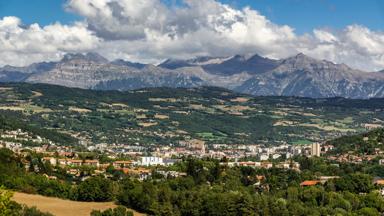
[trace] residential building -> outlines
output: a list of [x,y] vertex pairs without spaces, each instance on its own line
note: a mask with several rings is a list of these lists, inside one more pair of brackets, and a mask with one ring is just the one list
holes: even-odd
[[99,165],[100,165],[98,160],[85,160],[83,164],[81,165],[90,166],[99,167]]
[[321,150],[320,143],[312,143],[311,148],[311,156],[315,156],[320,157]]
[[261,154],[260,157],[260,161],[264,161],[269,159],[269,155],[267,154]]
[[172,159],[168,158],[170,159],[164,159],[163,161],[165,166],[170,166],[176,163],[182,161],[179,159]]
[[42,160],[44,163],[47,162],[49,162],[52,166],[56,166],[57,162],[56,158],[52,157],[43,157]]
[[122,168],[131,167],[134,163],[135,162],[130,160],[128,161],[116,161],[111,164],[116,168]]
[[146,166],[159,165],[163,165],[164,163],[162,158],[158,157],[141,157],[141,165]]
[[68,162],[70,162],[70,166],[71,165],[76,166],[82,166],[83,162],[82,160],[71,160],[67,161],[67,166],[68,164],[69,166],[69,163]]

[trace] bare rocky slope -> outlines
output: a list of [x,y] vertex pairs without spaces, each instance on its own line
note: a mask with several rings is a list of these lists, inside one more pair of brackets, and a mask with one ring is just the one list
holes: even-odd
[[217,86],[255,95],[276,95],[297,96],[318,98],[329,97],[363,98],[384,97],[384,73],[376,72],[366,72],[353,69],[343,64],[335,64],[328,61],[314,59],[301,54],[288,58],[279,60],[268,59],[257,55],[237,55],[230,57],[202,57],[186,60],[178,60],[170,59],[157,66],[148,64],[134,63],[122,60],[109,61],[96,53],[88,53],[84,54],[66,54],[60,62],[48,62],[36,63],[26,67],[18,67],[6,66],[0,69],[0,82],[20,82],[43,83],[88,89],[109,90],[128,90],[149,87],[178,87]]

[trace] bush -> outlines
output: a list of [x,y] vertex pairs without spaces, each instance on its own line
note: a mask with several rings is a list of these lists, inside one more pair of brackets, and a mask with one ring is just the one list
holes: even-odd
[[125,207],[120,206],[114,209],[108,209],[104,211],[100,211],[94,210],[91,212],[91,216],[133,216],[133,212],[127,210]]

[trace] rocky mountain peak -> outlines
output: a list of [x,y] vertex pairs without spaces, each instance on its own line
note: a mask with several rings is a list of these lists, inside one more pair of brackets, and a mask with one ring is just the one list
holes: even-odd
[[242,55],[237,55],[233,56],[230,60],[234,61],[243,62],[247,60],[246,56]]
[[317,60],[302,53],[300,53],[296,55],[288,58],[284,61],[289,62],[293,62],[305,64],[306,63],[310,63],[319,62],[319,60]]
[[172,59],[167,59],[163,62],[158,65],[160,67],[170,69],[176,69],[178,68],[191,66],[191,65],[187,60],[175,59],[170,58]]
[[310,71],[317,71],[320,69],[329,68],[333,68],[337,66],[331,62],[318,60],[308,56],[302,53],[300,53],[296,55],[285,59],[281,61],[281,63],[277,68],[278,71],[287,71],[285,72],[301,70]]
[[109,62],[106,58],[97,53],[91,52],[83,54],[81,53],[69,53],[65,55],[64,56],[61,61],[61,62],[80,61],[94,62],[97,63],[105,64]]
[[365,72],[352,69],[344,64],[338,64],[325,60],[318,60],[301,53],[288,58],[279,60],[271,59],[255,54],[239,55],[224,57],[212,57],[206,56],[185,60],[170,59],[158,66],[131,62],[121,59],[109,62],[107,59],[96,53],[83,53],[79,54],[66,54],[60,62],[45,62],[33,64],[25,67],[16,67],[6,66],[0,69],[0,82],[20,82],[47,83],[72,87],[111,90],[126,90],[149,87],[193,87],[205,85],[224,87],[244,93],[249,93],[255,95],[281,95],[315,97],[333,97],[337,96],[357,98],[384,97],[384,72]]
[[132,62],[121,59],[116,59],[118,60],[115,60],[111,62],[110,63],[114,65],[121,66],[133,67],[134,68],[141,69],[145,67],[147,65],[145,64],[134,62]]

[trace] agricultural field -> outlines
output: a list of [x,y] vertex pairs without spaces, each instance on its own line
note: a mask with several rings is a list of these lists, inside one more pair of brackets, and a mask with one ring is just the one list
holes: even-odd
[[293,144],[299,144],[324,140],[351,134],[360,133],[383,125],[384,115],[384,99],[354,100],[340,98],[318,99],[291,97],[254,97],[247,95],[235,93],[221,88],[205,87],[186,89],[155,88],[123,92],[115,91],[99,91],[78,89],[39,84],[0,84],[0,116],[10,129],[17,124],[25,129],[35,131],[37,135],[48,136],[56,143],[65,145],[69,144],[74,145],[81,141],[91,144],[105,143],[110,144],[116,143],[148,146],[165,145],[171,144],[177,146],[180,141],[193,138],[205,140],[209,144],[219,143],[226,144],[274,144],[283,141]]

